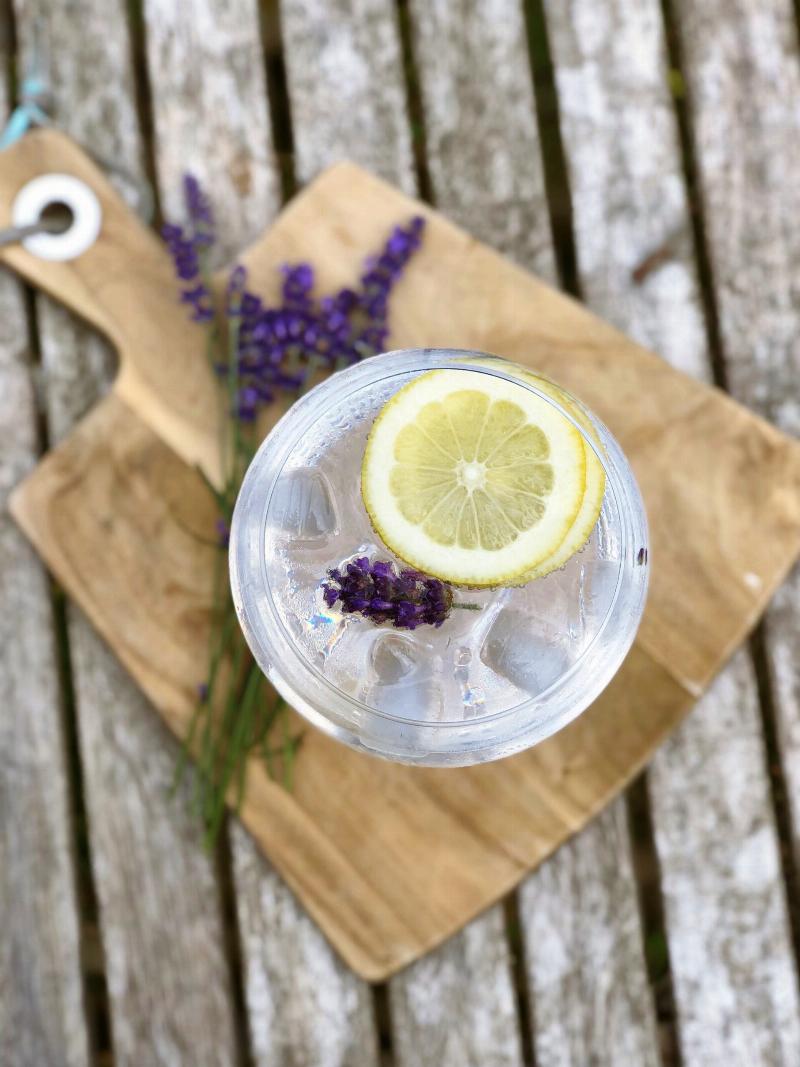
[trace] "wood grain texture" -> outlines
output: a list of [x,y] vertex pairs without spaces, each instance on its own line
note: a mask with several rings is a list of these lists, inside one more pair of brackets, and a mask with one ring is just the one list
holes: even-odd
[[547,1067],[589,1064],[633,1064],[650,1067],[660,1065],[652,1006],[642,954],[642,934],[632,874],[630,841],[624,803],[618,800],[521,886],[520,895],[529,990],[531,996],[537,1064]]
[[[330,4],[304,1],[283,6],[284,33],[298,170],[303,178],[343,157],[372,168],[402,188],[412,192],[416,188],[395,8],[386,0],[337,3],[335,24],[330,21]],[[398,1067],[475,1064],[516,1067],[521,1057],[519,1029],[513,996],[510,963],[501,910],[493,909],[417,964],[413,964],[390,983],[391,1024]],[[323,61],[306,66],[302,63],[315,45],[323,49]],[[444,55],[450,53],[456,42],[448,42]]]
[[[156,133],[154,153],[161,204],[170,217],[182,219],[181,175],[189,169],[210,192],[218,234],[213,265],[222,266],[260,234],[278,210],[278,181],[274,165],[256,5],[247,0],[195,0],[180,5],[151,0],[145,4],[149,69]],[[374,1067],[377,1063],[377,1043],[369,988],[342,964],[318,929],[301,908],[277,872],[263,859],[250,835],[233,822],[229,826],[235,896],[252,1057],[255,1067]],[[265,288],[272,293],[278,274],[276,270]],[[252,287],[260,293],[265,289],[253,278]]]
[[269,130],[268,107],[256,4],[241,0],[229,3],[217,0],[145,0],[144,7],[148,69],[151,88],[159,190],[165,215],[180,220],[183,216],[181,177],[188,170],[197,171],[218,209],[220,246],[230,256],[258,235],[272,218],[279,202],[279,186]]
[[[677,4],[700,194],[729,385],[738,399],[773,419],[790,434],[800,434],[800,296],[798,277],[800,238],[796,222],[800,200],[800,117],[796,103],[800,86],[797,27],[791,3],[777,0],[761,3],[726,3]],[[800,572],[796,568],[765,617],[766,653],[771,675],[780,755],[789,800],[795,862],[800,852]]]
[[800,210],[800,112],[796,104],[800,91],[798,32],[791,0],[701,0],[697,3],[678,0],[675,5],[684,62],[690,119],[697,162],[699,187],[729,383],[732,393],[791,433],[800,434],[797,373],[800,362],[800,338],[798,334],[800,232],[794,223]]
[[394,1042],[393,1053],[398,1064],[422,1067],[507,1067],[523,1063],[514,987],[509,977],[509,959],[502,910],[497,906],[436,951],[424,957],[390,982],[390,1000]]
[[247,832],[235,822],[232,826],[234,870],[253,1058],[256,1064],[282,1064],[306,1067],[374,1067],[379,1061],[371,995],[368,986],[343,965],[279,874],[264,860]]
[[[228,1066],[235,1058],[234,1025],[217,878],[213,863],[201,846],[195,820],[186,809],[186,796],[169,801],[176,751],[157,716],[79,611],[70,605],[68,625],[94,876],[99,900],[115,1062],[120,1065],[172,1065],[202,1056],[205,1063]],[[70,3],[24,4],[16,9],[22,56],[29,47],[35,18],[46,28],[56,61],[51,75],[62,118],[74,135],[134,174],[141,175],[141,144],[137,129],[125,5],[82,4],[78,20]],[[37,301],[48,421],[53,440],[60,440],[108,387],[112,362],[107,346],[58,306],[42,298]]]
[[476,5],[468,0],[412,0],[410,7],[416,67],[423,104],[426,156],[434,200],[438,208],[474,235],[552,283],[556,280],[548,207],[545,191],[535,107],[521,3],[493,0]]
[[[45,571],[6,511],[8,491],[34,466],[39,449],[36,404],[30,355],[26,350],[27,324],[21,288],[10,277],[0,278],[0,604],[0,845],[0,915],[4,916],[0,950],[0,1061],[7,1067],[26,1067],[33,1063],[58,1063],[68,1067],[88,1067],[89,1053],[84,1011],[79,936],[79,919],[66,754],[53,618]],[[5,71],[10,57],[0,45],[0,69]],[[0,113],[6,115],[8,102],[0,85]]]
[[[630,333],[639,343],[658,352],[681,371],[703,378],[707,376],[706,338],[694,265],[692,240],[673,104],[665,81],[665,49],[660,4],[655,0],[630,5],[621,0],[566,0],[544,0],[558,98],[560,123],[572,198],[574,238],[581,285],[587,304],[599,315]],[[647,271],[647,261],[660,253],[662,257]],[[634,275],[643,268],[646,272],[638,283]]]
[[[377,764],[310,732],[300,757],[295,795],[289,797],[253,766],[242,818],[349,961],[368,977],[384,976],[434,945],[513,884],[589,818],[635,772],[690,702],[685,673],[673,659],[676,623],[659,622],[659,601],[665,596],[663,579],[653,590],[642,638],[603,698],[572,727],[515,761],[456,772],[423,772]],[[425,248],[396,291],[393,307],[398,344],[453,343],[486,348],[538,364],[573,387],[612,421],[639,472],[654,522],[680,521],[687,535],[660,564],[686,598],[681,615],[704,640],[705,670],[712,671],[732,642],[739,641],[788,565],[798,543],[800,452],[795,444],[721,395],[682,376],[591,315],[429,212]],[[15,495],[16,514],[168,719],[180,733],[193,706],[196,677],[192,648],[204,638],[204,592],[197,583],[202,564],[173,513],[182,510],[184,526],[208,513],[208,495],[177,458],[113,396],[86,419],[75,439],[53,453]],[[268,264],[306,255],[317,264],[321,288],[335,287],[354,275],[366,249],[378,244],[396,219],[419,209],[413,202],[352,166],[341,165],[295,199],[266,239],[243,257],[257,276]],[[732,602],[725,569],[732,561],[746,573],[757,565],[766,578],[760,591],[745,585]],[[100,540],[109,571],[81,567]],[[143,559],[150,578],[147,604],[140,594]],[[370,796],[368,826],[352,821]],[[657,507],[667,485],[671,492],[667,514]],[[696,472],[691,482],[674,476],[673,467]],[[134,601],[141,621],[119,614]],[[640,714],[642,684],[648,693],[647,715]],[[442,869],[452,873],[446,893],[438,876]],[[691,557],[711,553],[713,568]],[[159,531],[159,554],[153,555],[153,531]],[[713,624],[700,623],[711,603]]]
[[703,698],[685,725],[669,740],[649,771],[656,840],[662,868],[662,883],[676,997],[682,1062],[692,1067],[714,1063],[783,1066],[800,1061],[800,1034],[797,981],[788,939],[785,898],[764,764],[764,752],[751,665],[743,651]]
[[[424,104],[428,164],[436,204],[476,235],[551,282],[556,275],[522,10],[517,2],[494,0],[478,8],[464,3],[414,3],[411,8],[418,71]],[[657,1058],[653,1014],[642,950],[642,932],[622,799],[614,807],[561,849],[520,886],[519,914],[534,1026],[533,1042],[538,1063],[582,1063],[591,1056],[597,1065],[618,1062],[624,1051],[628,1061],[651,1065]],[[542,950],[543,941],[555,951]]]
[[280,6],[286,67],[291,100],[297,175],[304,183],[339,159],[350,158],[412,194],[416,190],[396,10],[391,0],[289,0]]
[[[765,1034],[773,1034],[795,1001],[791,938],[779,879],[766,879],[756,895],[750,859],[734,864],[730,857],[756,854],[767,870],[778,871],[778,848],[772,816],[755,684],[741,657],[723,675],[678,733],[682,743],[669,744],[655,755],[649,789],[663,878],[669,944],[683,1058],[687,1067],[726,1060],[739,1046],[747,1063],[782,1063],[777,1042],[774,1059],[764,1058],[767,1038],[757,1056],[752,1038],[760,1020]],[[674,366],[704,380],[710,376],[674,113],[665,78],[665,50],[660,4],[592,3],[574,0],[569,4],[547,3],[564,144],[568,159],[576,243],[582,286],[589,304],[640,341],[659,349]],[[730,952],[737,925],[758,914],[742,954]],[[731,779],[739,780],[741,818],[729,818]],[[713,763],[692,759],[693,778],[687,764],[687,753],[714,751]],[[637,282],[637,271],[661,251],[651,271]],[[742,966],[745,951],[749,960],[770,959],[769,967]],[[722,729],[720,719],[735,714],[738,729]],[[793,1023],[788,1019],[787,1048],[794,1048]],[[741,731],[748,735],[749,745],[742,749]],[[714,824],[714,845],[711,849],[709,822]],[[709,922],[695,921],[704,912]]]

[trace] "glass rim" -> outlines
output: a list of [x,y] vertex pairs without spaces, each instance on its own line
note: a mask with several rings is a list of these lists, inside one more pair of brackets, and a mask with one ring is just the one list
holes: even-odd
[[[609,454],[608,441],[594,441],[580,421],[554,397],[503,368],[504,359],[478,350],[445,348],[393,349],[330,375],[298,400],[279,420],[261,444],[245,476],[233,518],[230,541],[231,583],[240,623],[256,660],[280,692],[283,684],[291,693],[290,703],[303,705],[303,713],[327,732],[341,739],[341,730],[355,734],[355,723],[340,725],[343,715],[327,714],[297,692],[295,681],[299,675],[312,679],[316,688],[326,695],[317,703],[324,707],[328,698],[362,721],[371,718],[427,732],[437,730],[469,737],[479,728],[518,716],[547,702],[547,697],[578,673],[612,621],[622,590],[625,556],[637,531],[643,544],[647,544],[646,520],[640,505],[644,530],[633,531],[625,521],[620,529],[621,549],[614,593],[599,628],[575,662],[539,693],[489,715],[469,719],[425,720],[398,715],[376,708],[332,683],[298,645],[275,602],[274,590],[267,573],[266,542],[270,510],[275,490],[297,446],[321,413],[342,404],[365,388],[388,379],[444,369],[496,376],[533,393],[559,411],[579,432],[583,441],[591,447],[606,473],[606,493],[612,494],[619,514],[625,518],[630,509],[624,474],[630,468],[610,432],[580,400],[554,381],[553,386],[583,412],[591,422],[615,447],[619,455]],[[259,481],[257,544],[263,547],[259,554],[260,592],[268,604],[267,620],[261,615],[261,626],[254,626],[251,613],[257,610],[243,593],[238,564],[245,520],[251,525],[256,516],[243,514],[256,482]],[[618,669],[635,636],[641,614],[640,610],[630,632],[630,641],[597,693],[603,690]],[[583,703],[571,716],[559,715],[557,723],[542,738],[559,729],[589,706]],[[497,366],[472,363],[471,359],[497,360]],[[530,373],[550,383],[550,379],[530,368]],[[265,468],[269,467],[269,481],[264,485]],[[389,633],[397,632],[391,627],[380,627]]]

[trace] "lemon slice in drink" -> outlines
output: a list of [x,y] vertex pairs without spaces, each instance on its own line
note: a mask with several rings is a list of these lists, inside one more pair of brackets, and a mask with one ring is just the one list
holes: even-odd
[[[589,442],[583,441],[586,464],[586,483],[582,502],[572,526],[559,546],[553,553],[515,581],[522,584],[539,577],[543,577],[565,565],[573,555],[585,545],[599,517],[605,492],[605,472],[601,461]],[[495,368],[529,383],[535,388],[553,398],[580,426],[601,451],[602,445],[596,430],[588,414],[581,404],[548,378],[497,357],[477,357],[470,361],[489,368]]]
[[548,401],[504,378],[437,369],[417,377],[397,393],[380,412],[369,435],[362,468],[362,498],[374,527],[389,548],[417,569],[451,583],[478,586],[514,584],[554,555],[569,533],[584,500],[586,485],[586,456],[580,431]]

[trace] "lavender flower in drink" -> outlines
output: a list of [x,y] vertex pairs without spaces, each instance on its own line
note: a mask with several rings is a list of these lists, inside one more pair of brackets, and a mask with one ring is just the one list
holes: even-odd
[[328,607],[334,607],[338,602],[343,613],[356,613],[376,624],[391,623],[395,628],[413,630],[422,625],[431,625],[438,628],[445,622],[453,608],[478,609],[477,605],[454,603],[454,590],[450,585],[412,569],[399,569],[390,561],[370,561],[368,557],[358,557],[327,572],[327,579],[323,584],[323,598]]

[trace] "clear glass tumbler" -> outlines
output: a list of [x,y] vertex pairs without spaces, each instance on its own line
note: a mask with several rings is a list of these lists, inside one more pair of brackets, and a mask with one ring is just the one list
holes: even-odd
[[[415,349],[386,353],[330,376],[295,403],[263,442],[246,475],[235,510],[230,545],[230,570],[233,595],[242,629],[257,662],[280,694],[316,727],[359,750],[406,763],[437,766],[467,765],[508,756],[543,740],[577,717],[610,682],[633,642],[644,607],[648,577],[648,534],[642,499],[628,464],[609,430],[571,395],[517,365],[481,353],[442,349]],[[439,629],[426,625],[408,633],[326,606],[322,593],[328,570],[358,557],[398,561],[374,532],[360,495],[361,464],[368,433],[382,406],[415,376],[439,368],[460,371],[466,388],[482,375],[500,376],[550,403],[578,429],[606,472],[601,513],[585,545],[558,570],[517,587],[457,591],[457,598],[478,608],[454,611]]]

